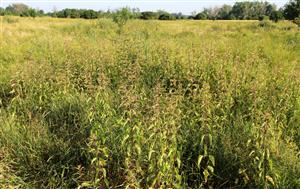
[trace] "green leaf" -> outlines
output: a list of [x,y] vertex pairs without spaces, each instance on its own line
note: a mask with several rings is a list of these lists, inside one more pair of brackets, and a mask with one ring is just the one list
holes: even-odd
[[205,184],[207,182],[209,174],[208,170],[204,170],[203,174],[204,176]]
[[274,187],[275,185],[275,183],[272,177],[268,175],[266,176],[266,180],[270,182]]
[[215,160],[214,156],[210,155],[209,154],[209,159],[211,162],[214,167],[215,165]]
[[208,135],[209,139],[209,145],[212,145],[212,135],[210,134]]
[[201,155],[199,155],[197,163],[198,168],[200,168],[201,160],[202,162],[203,156]]
[[209,166],[207,167],[210,172],[213,173],[214,172],[214,168],[211,166]]

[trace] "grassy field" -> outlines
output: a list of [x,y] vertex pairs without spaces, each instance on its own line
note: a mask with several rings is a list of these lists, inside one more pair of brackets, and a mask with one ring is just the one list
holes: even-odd
[[38,18],[1,17],[2,23],[1,35],[0,68],[0,188],[207,188],[300,188],[300,30],[290,22],[270,23],[263,25],[255,21],[130,21],[119,35],[117,25],[107,19],[93,20]]

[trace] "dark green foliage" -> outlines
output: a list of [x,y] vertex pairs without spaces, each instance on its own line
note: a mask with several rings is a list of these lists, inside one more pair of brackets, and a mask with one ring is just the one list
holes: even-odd
[[93,10],[83,10],[80,16],[81,18],[90,19],[96,19],[98,16],[97,12]]
[[244,1],[242,2],[236,2],[232,8],[231,13],[235,18],[243,20],[250,19],[250,20],[254,20],[258,19],[258,16],[263,15],[270,16],[271,12],[275,10],[276,10],[275,5],[265,2],[253,1]]
[[300,0],[290,0],[289,3],[287,3],[284,7],[283,12],[285,19],[289,20],[293,20],[297,17],[300,16]]
[[80,12],[76,9],[63,9],[63,10],[56,13],[57,15],[57,17],[62,18],[80,18]]
[[5,9],[1,7],[0,8],[0,16],[4,16],[5,14]]
[[270,16],[270,20],[273,20],[271,21],[277,22],[284,19],[283,13],[280,11],[273,11]]
[[231,20],[235,19],[244,20],[254,20],[259,19],[259,16],[263,15],[270,16],[272,12],[276,10],[276,6],[271,4],[267,2],[251,1],[245,1],[241,2],[236,2],[233,6],[227,5],[223,5],[222,7],[218,8],[218,7],[206,9],[199,13],[193,18],[196,19],[201,19],[201,20],[205,19],[216,20],[216,19],[223,20]]
[[207,18],[207,14],[205,13],[199,13],[193,18],[196,20],[206,20]]
[[34,17],[43,15],[43,12],[44,11],[31,8],[24,4],[18,3],[16,3],[12,4],[7,7],[6,7],[5,11],[3,10],[2,14],[0,9],[0,16],[1,14],[6,15],[14,15],[24,17],[31,17],[36,18]]
[[223,20],[232,20],[234,16],[233,16],[231,12],[232,10],[232,6],[228,5],[223,5],[218,11],[216,18],[217,17],[216,19]]
[[261,15],[263,16],[259,16],[258,19],[259,21],[268,20],[270,19],[269,16]]
[[[159,19],[160,20],[187,19],[186,18],[198,20],[232,20],[236,19],[241,20],[256,20],[260,17],[264,15],[270,17],[272,16],[274,22],[276,22],[282,18],[281,11],[286,19],[293,20],[299,16],[300,10],[300,0],[292,0],[284,6],[283,10],[277,10],[275,5],[267,2],[255,1],[248,1],[236,2],[233,6],[224,4],[222,7],[206,8],[201,12],[192,16],[186,16],[181,13],[176,13],[172,14],[165,11],[160,11],[154,12],[150,11],[140,12],[139,9],[134,9],[130,10],[133,18],[139,18],[145,20]],[[97,11],[89,9],[71,9],[67,8],[60,11],[55,11],[45,14],[53,17],[66,18],[82,18],[86,19],[105,18],[113,18],[118,11]],[[6,9],[0,8],[0,15],[8,15],[29,16],[33,17],[38,16],[43,16],[45,13],[41,10],[35,10],[36,13],[33,12],[34,9],[30,8],[26,5],[21,3],[16,3],[9,5]]]
[[160,15],[158,19],[161,20],[174,20],[177,18],[175,17],[171,14],[167,13],[163,13],[161,14]]
[[30,8],[28,11],[28,15],[31,17],[35,18],[38,14],[38,12],[34,9]]
[[178,20],[182,19],[185,19],[189,16],[184,15],[180,12],[181,13],[176,13],[172,14],[177,20],[180,19]]
[[148,11],[146,12],[141,12],[141,14],[140,18],[144,20],[148,20],[157,19],[159,15],[155,12]]

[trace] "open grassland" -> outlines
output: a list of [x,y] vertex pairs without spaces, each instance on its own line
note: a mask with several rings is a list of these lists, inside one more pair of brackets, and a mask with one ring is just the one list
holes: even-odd
[[293,23],[283,22],[258,26],[258,21],[129,21],[121,35],[117,33],[118,27],[110,20],[94,20],[2,17],[2,24],[0,60],[0,188],[178,188],[300,188],[300,31]]

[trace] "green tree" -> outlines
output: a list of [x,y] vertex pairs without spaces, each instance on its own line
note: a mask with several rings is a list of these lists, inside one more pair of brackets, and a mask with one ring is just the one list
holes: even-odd
[[222,20],[228,20],[232,18],[231,16],[232,6],[228,5],[223,5],[218,11],[217,15],[217,19]]
[[276,6],[271,4],[267,2],[251,1],[245,1],[241,2],[236,2],[232,8],[231,14],[233,14],[235,18],[243,20],[247,19],[256,20],[254,19],[259,19],[260,16],[270,16],[271,12],[275,10],[276,10]]
[[284,6],[283,12],[285,19],[289,20],[293,20],[299,16],[300,16],[300,0],[292,0]]
[[127,8],[123,8],[119,10],[117,10],[113,16],[113,21],[117,24],[119,29],[118,31],[119,35],[123,30],[124,25],[125,26],[128,21],[128,20],[132,18],[132,13],[129,8],[125,7]]
[[37,11],[34,9],[30,8],[28,11],[28,15],[31,17],[35,18],[37,15]]
[[196,20],[206,20],[208,18],[206,13],[202,12],[197,14],[196,14],[194,18]]
[[162,20],[175,20],[176,19],[175,16],[167,12],[162,12],[159,14],[159,18],[157,19]]
[[279,20],[283,20],[284,18],[283,13],[280,11],[273,11],[270,16],[270,20],[275,21],[273,22],[278,22]]
[[10,14],[17,15],[19,16],[20,15],[23,13],[26,13],[24,12],[28,11],[29,7],[26,5],[22,3],[16,3],[12,4],[7,7],[6,8],[6,12]]
[[97,12],[93,10],[83,10],[79,13],[81,13],[80,16],[80,18],[89,19],[96,19],[98,16]]
[[5,9],[1,7],[0,8],[0,16],[4,16],[5,14]]
[[141,12],[141,14],[140,18],[144,20],[158,19],[159,15],[155,12],[148,11],[144,12]]
[[270,19],[269,16],[263,15],[259,16],[258,15],[258,20],[261,21],[269,20]]

